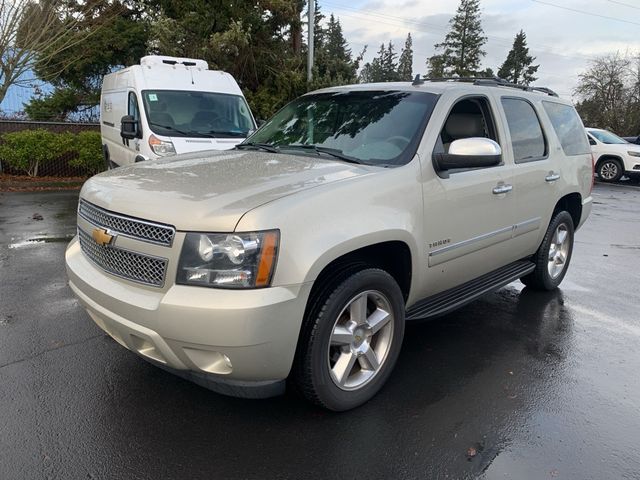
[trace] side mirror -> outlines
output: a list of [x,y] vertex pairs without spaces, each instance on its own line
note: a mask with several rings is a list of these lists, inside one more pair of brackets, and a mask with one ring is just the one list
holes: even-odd
[[258,128],[259,128],[266,124],[266,120],[261,119],[257,119],[256,122]]
[[433,161],[437,171],[445,171],[453,169],[465,169],[496,166],[500,164],[502,160],[502,151],[500,145],[491,139],[480,137],[473,137],[453,141],[449,147],[448,153],[435,153],[433,156]]
[[136,138],[141,138],[141,132],[139,123],[132,115],[126,115],[121,118],[121,129],[120,133],[122,138],[130,140]]

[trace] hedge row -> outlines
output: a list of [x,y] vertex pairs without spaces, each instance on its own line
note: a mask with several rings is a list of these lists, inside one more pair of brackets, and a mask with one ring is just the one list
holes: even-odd
[[89,175],[97,173],[105,169],[101,145],[101,137],[99,132],[91,131],[84,131],[77,133],[55,133],[42,129],[36,129],[7,133],[1,136],[0,149],[0,163],[32,177],[36,177],[40,168],[53,162],[66,161],[69,166],[80,170]]

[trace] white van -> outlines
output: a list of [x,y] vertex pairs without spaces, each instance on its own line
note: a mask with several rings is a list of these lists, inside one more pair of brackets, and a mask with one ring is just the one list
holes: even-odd
[[139,64],[104,76],[101,97],[100,121],[103,150],[106,164],[109,168],[181,153],[205,150],[223,150],[232,148],[246,138],[257,126],[240,88],[232,76],[226,72],[209,70],[207,63],[203,60],[162,56],[144,56]]

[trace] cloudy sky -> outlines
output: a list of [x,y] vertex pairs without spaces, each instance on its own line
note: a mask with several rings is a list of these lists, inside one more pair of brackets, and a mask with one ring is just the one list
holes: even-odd
[[[482,22],[488,41],[485,47],[487,53],[482,67],[492,67],[496,72],[509,51],[516,33],[521,29],[525,31],[531,54],[537,57],[540,67],[536,84],[554,89],[563,96],[571,96],[579,74],[588,64],[590,58],[616,51],[634,53],[640,52],[640,0],[499,0],[481,0]],[[433,45],[442,41],[446,33],[449,20],[455,12],[459,0],[317,0],[325,16],[332,12],[340,18],[347,39],[354,53],[361,51],[364,45],[368,45],[365,61],[369,61],[375,54],[381,42],[393,41],[398,51],[403,46],[407,33],[411,32],[414,43],[414,73],[426,73],[425,60],[434,53]]]

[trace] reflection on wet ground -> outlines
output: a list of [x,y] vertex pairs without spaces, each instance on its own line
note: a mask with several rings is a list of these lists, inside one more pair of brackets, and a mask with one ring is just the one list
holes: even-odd
[[[598,479],[639,478],[640,462],[636,444],[640,441],[640,362],[639,345],[640,260],[634,247],[640,237],[640,188],[597,185],[592,220],[579,232],[570,271],[560,290],[548,293],[531,291],[517,282],[446,317],[408,326],[401,356],[391,380],[375,399],[355,411],[335,415],[315,408],[290,395],[258,402],[219,396],[147,364],[102,334],[75,302],[66,284],[63,258],[64,242],[28,242],[41,237],[65,239],[74,232],[75,199],[72,194],[0,195],[0,478],[369,478]],[[43,221],[32,220],[33,213],[41,213]],[[27,242],[9,250],[9,244]]]

